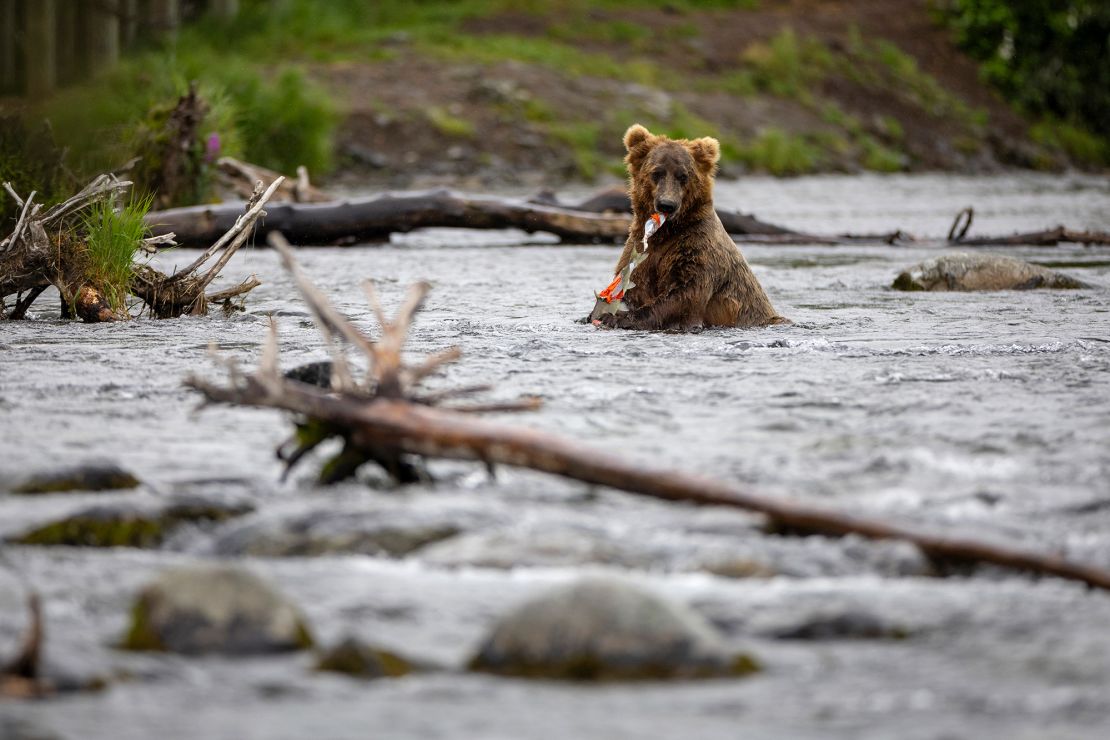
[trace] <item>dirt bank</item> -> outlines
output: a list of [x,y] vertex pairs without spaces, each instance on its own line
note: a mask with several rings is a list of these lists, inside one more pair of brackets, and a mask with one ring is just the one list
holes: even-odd
[[950,170],[985,173],[1013,167],[1060,169],[1071,164],[1065,154],[1030,139],[1028,122],[979,80],[977,65],[956,49],[947,31],[933,20],[925,2],[897,0],[795,0],[727,10],[625,9],[512,11],[465,21],[449,39],[434,43],[401,32],[388,38],[370,60],[354,59],[315,65],[312,73],[344,102],[347,111],[339,135],[339,181],[405,186],[445,183],[467,187],[533,185],[620,177],[620,133],[634,120],[674,136],[714,134],[723,142],[722,174],[727,177],[753,172],[776,173]]

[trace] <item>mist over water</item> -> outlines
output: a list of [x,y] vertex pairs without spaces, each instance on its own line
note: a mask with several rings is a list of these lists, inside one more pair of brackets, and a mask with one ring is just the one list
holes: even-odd
[[[0,707],[0,727],[40,728],[68,738],[227,737],[736,737],[1104,737],[1110,715],[1110,598],[1069,583],[984,570],[969,576],[935,578],[912,547],[854,539],[771,537],[746,513],[668,505],[522,471],[456,464],[432,465],[441,482],[400,491],[351,482],[326,490],[313,486],[310,463],[283,484],[273,451],[291,429],[279,412],[221,407],[194,413],[199,397],[180,386],[190,371],[222,377],[206,355],[209,342],[250,368],[256,362],[269,315],[278,317],[284,368],[326,357],[315,327],[273,252],[261,248],[237,254],[220,278],[229,284],[255,272],[263,281],[239,315],[85,326],[56,320],[56,301],[40,298],[34,320],[0,327],[0,481],[86,459],[115,459],[145,482],[139,492],[31,498],[0,495],[0,536],[9,536],[94,503],[157,501],[181,492],[252,502],[256,513],[211,529],[185,529],[158,551],[6,547],[7,558],[44,595],[48,660],[72,670],[131,674],[104,693]],[[492,383],[491,401],[539,394],[543,410],[503,420],[556,433],[653,466],[707,474],[764,493],[797,497],[895,521],[1035,547],[1110,567],[1110,263],[1105,248],[1011,248],[1009,255],[1051,265],[1097,287],[1091,290],[982,293],[899,293],[888,288],[899,270],[939,252],[925,247],[742,247],[775,306],[794,326],[681,334],[605,331],[576,323],[610,279],[616,247],[560,245],[541,235],[430,229],[369,248],[301,250],[302,267],[344,313],[369,332],[375,325],[359,283],[369,277],[391,312],[410,282],[424,278],[434,285],[407,347],[417,357],[457,344],[465,355],[429,388]],[[533,593],[588,572],[620,573],[697,608],[764,663],[765,671],[745,680],[597,687],[526,682],[443,673],[368,683],[313,674],[308,656],[242,660],[131,655],[113,650],[136,589],[162,568],[215,555],[235,527],[315,514],[456,525],[462,534],[399,559],[361,555],[232,558],[273,580],[302,606],[323,645],[348,633],[451,668],[461,664],[497,617]],[[893,230],[941,237],[960,207],[976,206],[975,234],[1051,228],[1110,229],[1110,185],[1105,178],[1028,176],[968,178],[938,176],[755,179],[717,185],[717,205],[818,234]],[[907,639],[799,641],[774,637],[808,617],[862,613],[908,633]],[[0,569],[0,656],[11,654],[25,618],[13,577]],[[177,250],[155,258],[163,269],[192,261],[195,251]]]

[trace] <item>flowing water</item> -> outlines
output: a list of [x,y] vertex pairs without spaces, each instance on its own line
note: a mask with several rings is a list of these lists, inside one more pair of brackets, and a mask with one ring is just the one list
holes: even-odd
[[[48,662],[62,673],[118,675],[109,689],[41,702],[0,704],[0,736],[84,738],[567,738],[722,737],[857,738],[1106,737],[1110,730],[1110,597],[1075,584],[986,569],[940,579],[911,546],[860,540],[769,535],[746,513],[665,504],[523,471],[438,463],[438,483],[398,491],[367,480],[324,489],[312,485],[310,464],[283,483],[273,452],[290,428],[276,411],[215,407],[196,414],[197,396],[180,385],[187,372],[221,376],[206,354],[210,342],[249,367],[255,362],[270,314],[278,319],[285,368],[325,357],[322,344],[274,253],[261,249],[238,255],[225,270],[226,282],[255,272],[263,281],[239,315],[89,326],[57,321],[54,303],[40,298],[34,321],[0,326],[0,487],[28,472],[91,459],[115,459],[145,481],[138,492],[20,497],[0,493],[0,537],[94,504],[148,505],[184,493],[253,504],[255,513],[219,526],[181,530],[160,550],[7,547],[0,579],[0,656],[12,654],[25,620],[17,572],[44,595]],[[366,331],[375,327],[358,282],[370,277],[391,310],[412,280],[427,279],[435,286],[408,343],[415,356],[458,345],[465,356],[429,387],[493,383],[492,400],[540,394],[542,411],[502,419],[566,436],[648,465],[707,474],[765,494],[791,496],[904,523],[1064,553],[1072,559],[1110,567],[1110,251],[1079,247],[1008,250],[1015,256],[1050,264],[1097,287],[1085,291],[905,294],[888,289],[898,271],[938,252],[924,247],[744,247],[746,255],[789,327],[680,334],[605,331],[575,323],[609,279],[618,250],[604,246],[572,246],[516,233],[431,230],[368,248],[302,250],[303,269]],[[763,672],[742,680],[595,686],[510,680],[456,673],[496,619],[524,598],[587,573],[619,574],[696,608],[763,663]],[[269,578],[302,606],[322,644],[353,634],[448,670],[369,684],[311,672],[311,656],[235,659],[137,655],[114,650],[136,590],[166,566],[213,558],[231,559]],[[1085,177],[917,177],[812,177],[719,184],[717,201],[799,229],[824,232],[890,230],[942,236],[957,209],[975,204],[977,234],[1054,227],[1110,229],[1110,182]],[[399,558],[348,553],[280,558],[239,546],[251,534],[314,518],[334,528],[456,528],[460,533]],[[787,639],[836,617],[871,625],[891,638]],[[157,257],[162,267],[189,262],[196,253],[184,249]]]

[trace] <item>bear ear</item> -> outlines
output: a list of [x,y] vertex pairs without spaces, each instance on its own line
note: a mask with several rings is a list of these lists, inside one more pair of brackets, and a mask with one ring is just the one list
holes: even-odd
[[712,172],[719,160],[720,156],[720,148],[719,143],[715,138],[709,137],[704,137],[692,141],[687,144],[691,155],[702,170],[706,172]]
[[651,138],[652,134],[643,126],[637,123],[628,128],[624,136],[623,141],[627,150],[630,151],[635,147]]
[[630,174],[635,175],[640,168],[653,147],[653,141],[657,138],[653,135],[643,126],[639,124],[633,124],[626,132],[624,136],[624,143],[628,153],[625,158],[625,162],[628,166]]

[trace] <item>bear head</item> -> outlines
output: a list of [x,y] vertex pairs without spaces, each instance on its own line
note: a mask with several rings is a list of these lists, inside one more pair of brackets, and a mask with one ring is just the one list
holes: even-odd
[[682,219],[688,216],[702,215],[706,208],[712,208],[712,184],[720,154],[719,143],[715,138],[707,137],[691,140],[670,138],[652,134],[641,124],[633,124],[624,135],[624,142],[627,152],[625,159],[630,177],[630,194],[634,211],[638,218],[645,218],[656,211],[671,219]]

